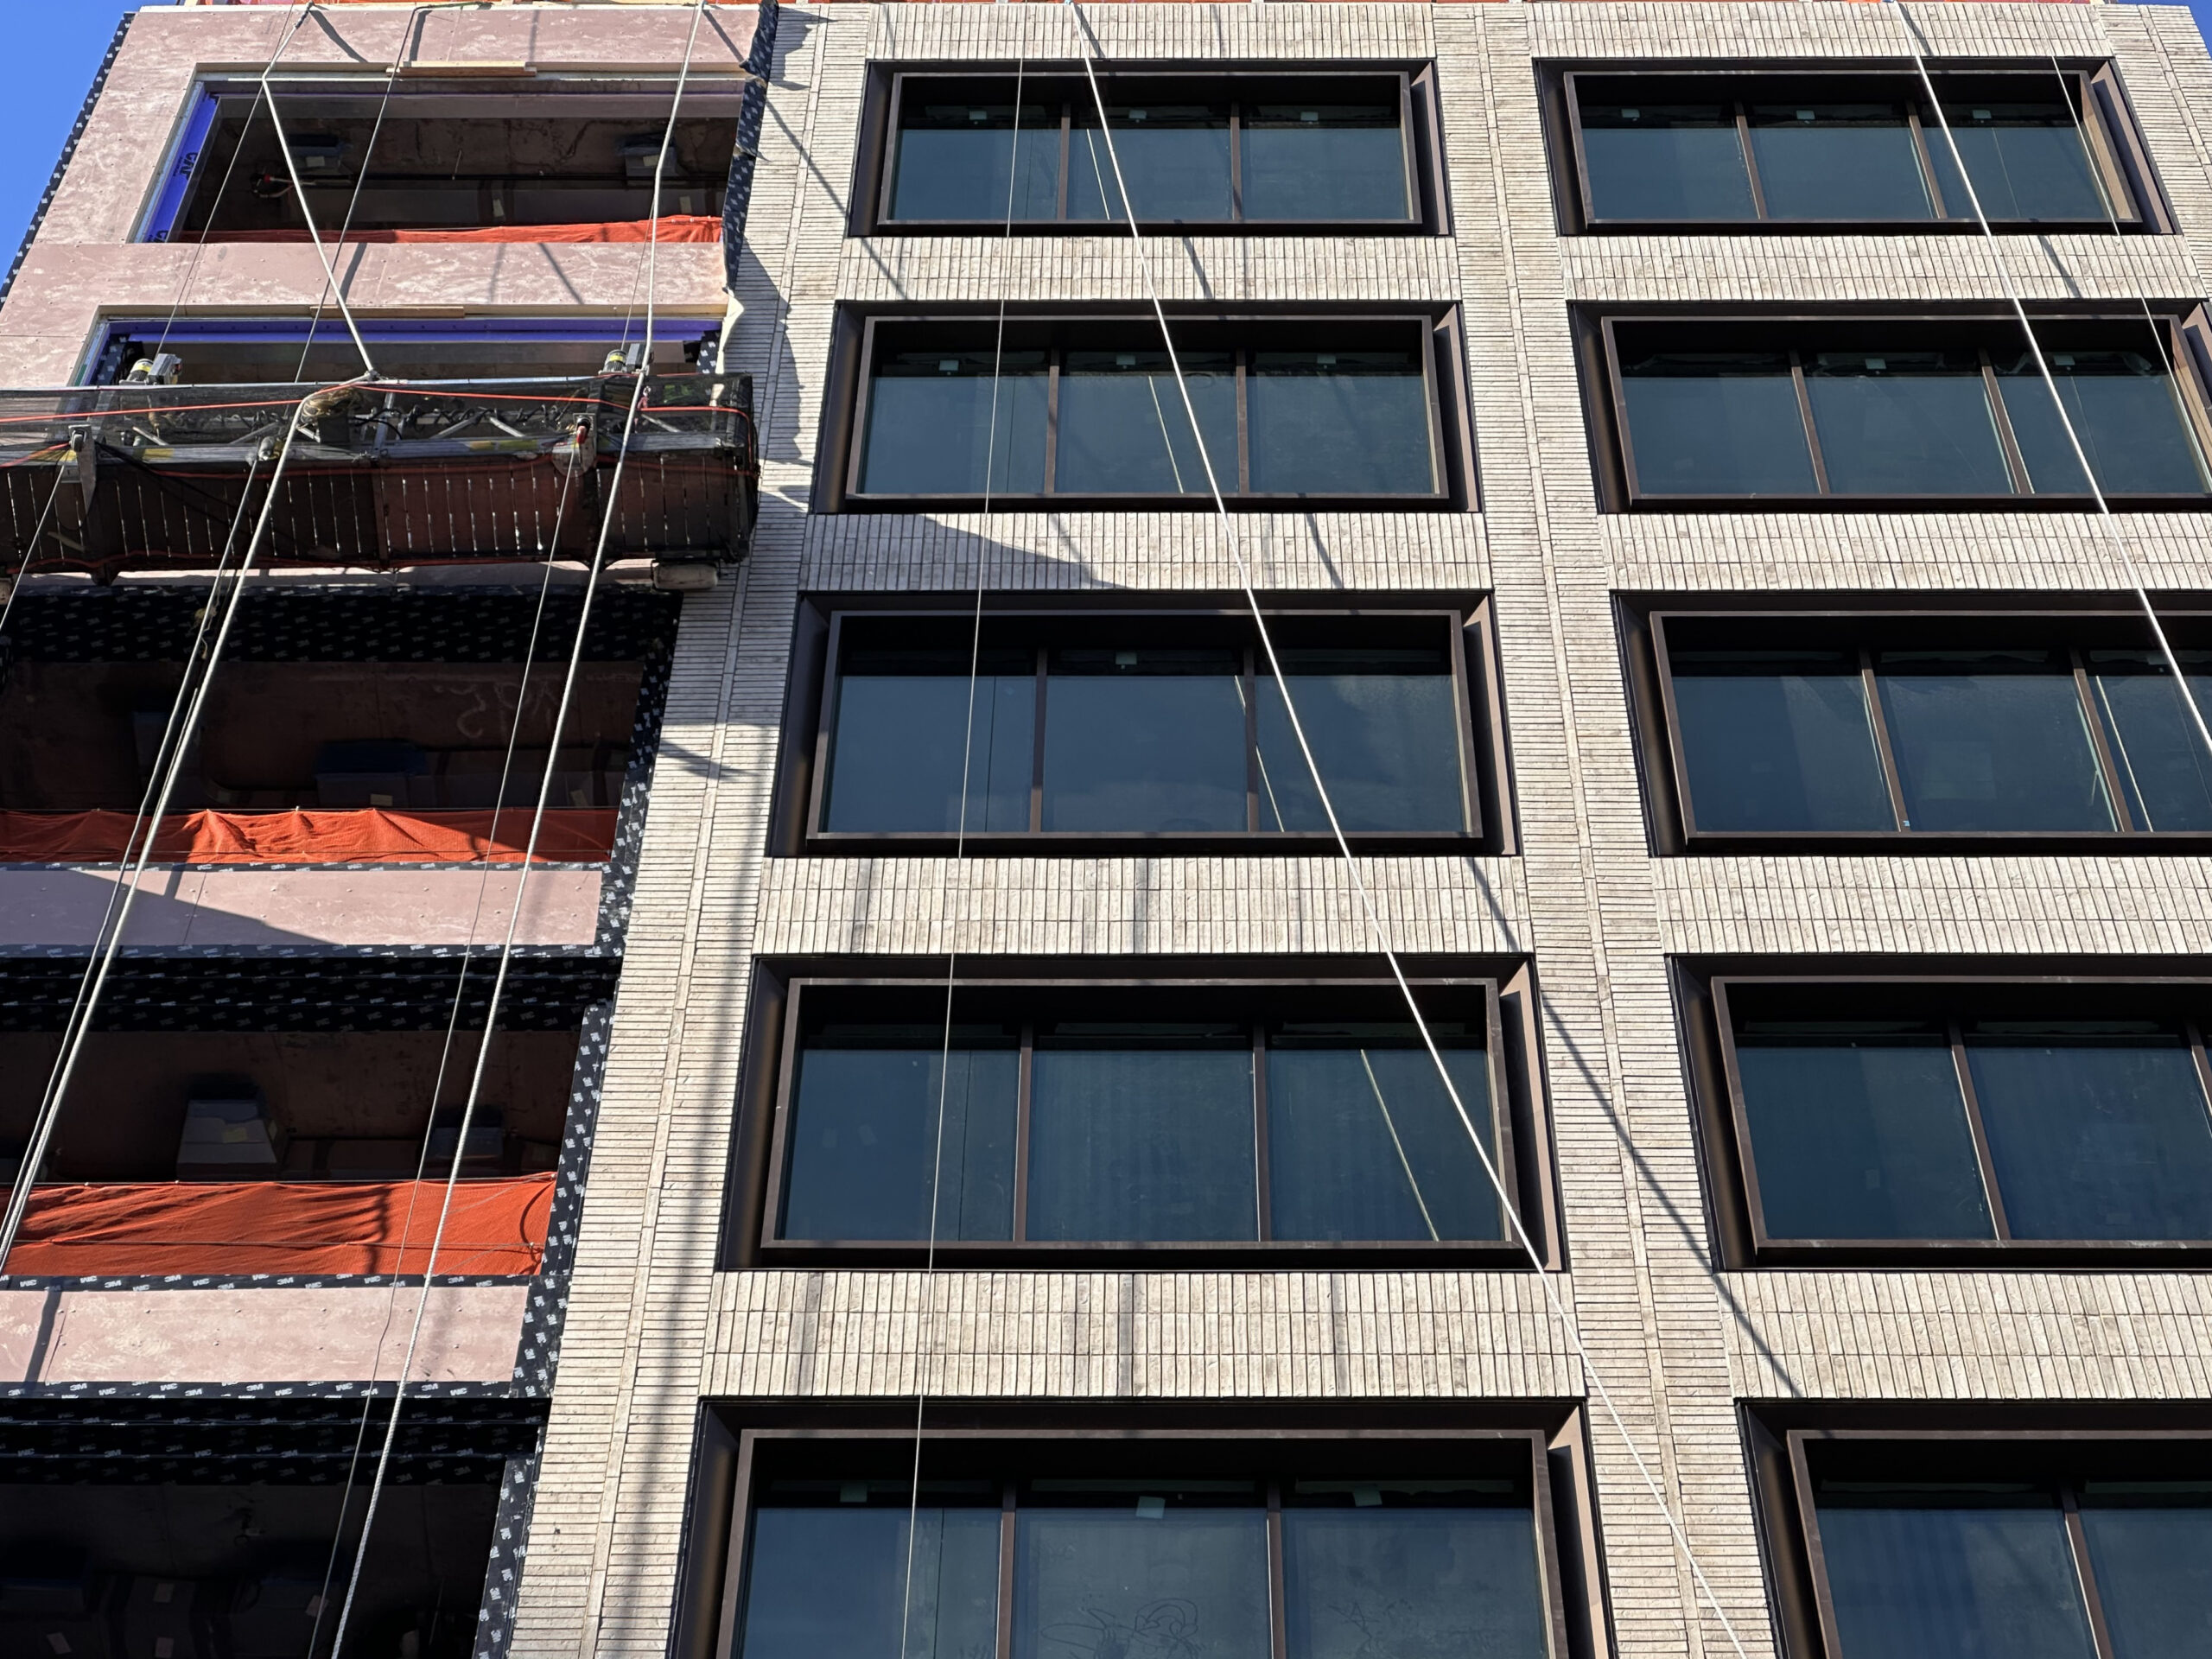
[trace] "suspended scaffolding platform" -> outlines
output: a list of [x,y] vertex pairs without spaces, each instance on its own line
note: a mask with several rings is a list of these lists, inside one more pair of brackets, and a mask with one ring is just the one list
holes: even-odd
[[0,574],[86,571],[104,582],[125,570],[214,568],[237,525],[236,557],[268,499],[269,480],[293,410],[305,404],[299,435],[276,493],[258,561],[265,567],[390,567],[506,560],[590,559],[607,524],[607,556],[728,564],[743,556],[757,510],[759,464],[750,375],[648,375],[626,465],[614,475],[636,376],[616,372],[581,378],[361,383],[328,388],[297,385],[130,385],[0,391]]

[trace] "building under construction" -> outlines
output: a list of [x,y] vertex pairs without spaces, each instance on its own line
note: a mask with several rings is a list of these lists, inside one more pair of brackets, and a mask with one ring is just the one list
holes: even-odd
[[2182,7],[1960,0],[1239,0],[1236,4],[179,0],[117,31],[0,302],[0,1659],[2171,1659],[2212,1645],[2212,64]]

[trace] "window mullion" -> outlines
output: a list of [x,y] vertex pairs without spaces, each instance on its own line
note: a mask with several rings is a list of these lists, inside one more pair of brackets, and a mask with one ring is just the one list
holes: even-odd
[[1014,1634],[1014,1561],[1017,1532],[1016,1486],[1009,1481],[1001,1484],[1001,1503],[999,1570],[996,1602],[996,1659],[1012,1659]]
[[1065,223],[1069,215],[1068,186],[1071,146],[1071,104],[1063,101],[1059,125],[1059,158],[1056,219]]
[[1253,1120],[1255,1175],[1255,1238],[1263,1243],[1271,1241],[1271,1172],[1266,1077],[1267,1052],[1264,1023],[1255,1022],[1252,1035],[1251,1058]]
[[2082,714],[2107,791],[2115,825],[2122,834],[2136,834],[2139,829],[2128,793],[2125,790],[2082,654],[2077,646],[2069,649],[2072,673]]
[[1824,496],[1831,493],[1823,454],[1809,399],[1809,392],[1800,352],[1793,347],[1789,353],[1791,374],[1818,493]]
[[2212,1053],[2208,1053],[2202,1029],[2196,1021],[2187,1021],[2184,1029],[2201,1089],[2205,1099],[2208,1113],[2212,1115]]
[[1939,221],[1967,217],[1964,213],[1953,214],[1941,188],[1926,136],[1926,130],[1916,102],[1909,100],[1906,105],[1907,122],[1934,215]]
[[1262,828],[1260,814],[1261,781],[1257,713],[1257,684],[1253,647],[1245,647],[1241,674],[1247,779],[1247,832],[1258,833]]
[[2009,1241],[2012,1236],[1995,1173],[1993,1160],[1960,1025],[1954,1020],[1948,1025],[1948,1039],[1957,1078],[1994,1229],[1999,1241]]
[[1763,221],[1769,218],[1762,183],[1751,140],[1746,106],[1738,101],[1734,106],[1739,146],[1744,161],[1756,217]]
[[1046,496],[1052,493],[1056,486],[1058,406],[1064,348],[1055,346],[1047,355],[1047,427],[1042,488]]
[[1280,1482],[1270,1480],[1267,1491],[1268,1504],[1267,1533],[1268,1536],[1268,1599],[1271,1659],[1287,1659],[1287,1604]]
[[1234,353],[1235,398],[1236,426],[1237,461],[1235,488],[1237,494],[1249,494],[1252,489],[1248,407],[1248,370],[1249,351],[1240,346]]
[[2034,486],[2022,454],[1989,350],[1985,346],[1979,350],[1986,390],[2015,494],[2024,495],[2033,494]]
[[1232,101],[1230,105],[1229,131],[1232,221],[1242,222],[1243,216],[1242,196],[1242,101]]
[[1025,1020],[1022,1025],[1017,1078],[1017,1109],[1014,1150],[1013,1242],[1027,1242],[1029,1152],[1034,1049],[1034,1023]]
[[1897,830],[1909,831],[1911,828],[1902,791],[1901,780],[1882,704],[1871,651],[1862,645],[1859,655],[1862,689]]
[[1036,651],[1033,734],[1033,750],[1027,826],[1031,833],[1041,833],[1042,791],[1046,736],[1048,649],[1041,645]]
[[2075,1486],[2070,1481],[2060,1488],[2066,1529],[2076,1569],[2078,1584],[2088,1613],[2098,1659],[2114,1659],[2114,1647],[2091,1561]]

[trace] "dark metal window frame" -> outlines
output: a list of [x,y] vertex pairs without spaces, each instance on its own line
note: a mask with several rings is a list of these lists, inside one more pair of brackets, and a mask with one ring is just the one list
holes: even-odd
[[[1317,68],[1311,63],[1238,62],[1232,67],[1170,61],[1116,64],[1100,73],[1100,87],[1111,105],[1116,79],[1202,82],[1222,90],[1234,105],[1240,86],[1309,79],[1325,85],[1351,77],[1397,81],[1409,212],[1398,219],[1276,220],[1243,218],[1241,198],[1241,146],[1236,112],[1231,115],[1232,218],[1225,220],[1138,221],[1138,229],[1148,234],[1402,236],[1445,234],[1447,197],[1440,166],[1434,65],[1386,60]],[[891,213],[901,105],[908,83],[926,79],[1006,79],[1010,96],[1014,71],[1005,60],[963,62],[875,62],[869,67],[849,228],[853,236],[973,235],[984,229],[1005,232],[1003,216],[977,220],[900,219]],[[1081,94],[1062,99],[1060,214],[1066,213],[1068,141],[1074,123],[1093,110],[1081,61],[1059,60],[1028,63],[1022,77],[1028,84],[1076,81]],[[1063,218],[1014,220],[1012,233],[1020,236],[1126,235],[1126,220],[1073,220]]]
[[[1904,959],[1885,972],[1870,973],[1849,958],[1677,959],[1671,966],[1680,1031],[1707,1181],[1708,1217],[1719,1266],[1736,1270],[1782,1268],[1988,1270],[2115,1268],[2141,1272],[2201,1268],[2212,1264],[2212,1241],[2021,1240],[2011,1237],[1955,1009],[1961,1001],[1980,1001],[2010,988],[2044,995],[2070,988],[2110,994],[2131,988],[2176,1009],[2195,1001],[2212,1007],[2212,962],[2133,963],[2084,959],[2053,963],[2002,958],[1977,958],[1966,972],[1958,960]],[[1769,988],[1923,992],[1931,1009],[1951,1025],[1950,1047],[1996,1237],[1986,1239],[1817,1240],[1774,1237],[1766,1231],[1737,1055],[1731,994]],[[2183,1013],[2176,1017],[2194,1058],[2200,1085],[2212,1103],[2212,1057],[2207,1054],[2205,1023]]]
[[[1755,309],[1648,307],[1579,310],[1576,315],[1602,511],[1675,512],[1770,511],[1870,513],[1928,511],[2093,512],[2095,499],[2088,492],[2036,492],[2031,486],[1991,358],[1992,345],[2024,349],[2013,315],[1979,306],[1942,308]],[[1815,481],[1815,493],[1682,494],[1644,492],[1638,482],[1617,335],[1622,324],[1713,331],[1712,350],[1727,350],[1732,331],[1817,336],[1822,327],[1860,328],[1871,323],[1925,332],[1933,324],[1956,329],[1962,346],[1980,351],[1984,380],[2012,490],[2005,494],[1900,494],[1834,493],[1828,488],[1819,431],[1812,415],[1801,348],[1789,351],[1801,422]],[[2152,302],[2164,358],[2171,362],[2184,425],[2203,467],[2212,463],[2212,315],[2202,303]],[[2044,307],[2031,311],[2046,351],[2050,329],[2080,323],[2144,330],[2144,314]],[[2121,510],[2205,511],[2212,507],[2212,489],[2199,493],[2131,494],[2107,492],[2107,500]]]
[[[384,77],[308,72],[273,75],[269,86],[282,108],[289,137],[298,137],[305,111],[287,100],[316,99],[359,104],[373,118],[389,93],[392,117],[457,120],[561,117],[615,118],[594,103],[635,105],[641,133],[664,125],[675,74],[634,68],[599,71],[514,65],[461,79],[403,71],[400,83],[387,88]],[[187,99],[162,174],[154,180],[132,241],[166,242],[195,208],[225,115],[252,109],[261,95],[257,77],[213,71],[201,76]],[[739,118],[743,85],[734,76],[695,70],[685,93],[686,118],[699,121]],[[664,180],[664,192],[687,185],[721,191],[727,180],[719,175],[709,179]],[[355,175],[348,173],[328,192],[340,213]],[[499,224],[487,194],[481,203],[481,223]],[[518,182],[539,182],[534,175],[498,175]],[[266,122],[266,109],[257,109],[251,125]],[[326,241],[335,235],[334,225],[321,226]],[[231,188],[242,190],[250,181],[232,179]]]
[[[1503,856],[1516,852],[1496,632],[1487,596],[1375,594],[1354,607],[1304,594],[1281,604],[1262,596],[1270,620],[1433,619],[1449,633],[1466,828],[1458,831],[1347,832],[1362,850]],[[823,594],[801,601],[771,840],[772,850],[786,855],[939,854],[953,851],[956,836],[938,831],[830,831],[822,825],[835,726],[845,621],[901,616],[937,621],[972,617],[973,606],[950,598],[933,604],[918,596]],[[1258,781],[1249,767],[1257,705],[1251,678],[1265,667],[1247,651],[1247,830],[1242,831],[1027,831],[967,835],[963,845],[969,853],[988,855],[1230,852],[1262,855],[1335,851],[1335,838],[1326,831],[1269,831],[1258,829]],[[1090,604],[1039,604],[1035,594],[1011,594],[986,600],[986,617],[995,620],[1030,618],[1046,636],[1058,623],[1123,616],[1139,627],[1150,620],[1216,619],[1232,626],[1249,626],[1249,610],[1239,599],[1138,607],[1122,594]],[[1033,759],[1031,823],[1038,823],[1041,776]]]
[[[1539,69],[1548,118],[1559,217],[1567,234],[1980,234],[1971,205],[1945,200],[1932,162],[1944,141],[1940,127],[1923,120],[1925,96],[1910,64],[1719,64],[1640,61],[1554,63]],[[1590,191],[1579,94],[1583,80],[1638,78],[1669,82],[1710,81],[1713,104],[1734,104],[1757,217],[1750,219],[1607,219],[1596,214]],[[1939,214],[1923,219],[1771,219],[1766,216],[1744,112],[1764,83],[1834,79],[1839,98],[1905,103],[1923,183]],[[2113,64],[2061,59],[2056,75],[2049,61],[2032,67],[2011,62],[1930,64],[1940,92],[1946,76],[1986,79],[2014,75],[2044,98],[2061,78],[2088,142],[2093,167],[2122,232],[2172,233],[2176,228]],[[1992,221],[1993,230],[2017,233],[2111,233],[2112,219],[2102,216],[2082,221]]]
[[[944,983],[936,963],[845,957],[756,962],[732,1149],[722,1247],[723,1268],[917,1266],[929,1255],[926,1241],[790,1241],[775,1236],[788,1157],[788,1132],[805,995],[810,989],[904,991]],[[1480,994],[1485,1007],[1487,1059],[1499,1171],[1548,1270],[1564,1267],[1554,1152],[1535,1013],[1534,967],[1520,958],[1408,959],[1405,972],[1416,988]],[[1405,1265],[1526,1269],[1529,1258],[1510,1230],[1498,1240],[1393,1241],[938,1241],[934,1257],[943,1266],[1052,1269],[1112,1265],[1126,1270],[1192,1267],[1222,1271],[1260,1267]],[[1128,958],[963,958],[960,986],[1074,997],[1087,989],[1185,990],[1341,988],[1363,994],[1395,993],[1395,983],[1372,962],[1339,958],[1164,958],[1133,973]],[[1257,1198],[1266,1218],[1264,1072],[1254,1078]],[[1026,1182],[1027,1066],[1014,1170],[1018,1185]]]
[[[1262,328],[1293,324],[1313,327],[1397,324],[1421,333],[1427,346],[1421,355],[1434,489],[1410,493],[1358,493],[1312,495],[1238,489],[1249,462],[1246,451],[1245,348],[1238,347],[1236,373],[1239,454],[1231,467],[1212,456],[1225,503],[1233,511],[1473,511],[1477,503],[1471,416],[1465,380],[1459,307],[1383,307],[1350,305],[1290,310],[1196,311],[1169,305],[1168,324]],[[817,476],[817,512],[978,510],[985,502],[982,493],[871,493],[860,488],[880,325],[966,325],[988,334],[998,314],[988,308],[937,306],[918,313],[841,305]],[[1006,308],[1008,324],[1050,326],[1058,336],[1049,351],[1046,476],[1051,480],[1061,358],[1071,346],[1065,334],[1092,325],[1159,327],[1151,313],[1123,307],[1014,305]],[[992,511],[1211,512],[1212,498],[1203,487],[1186,493],[1078,493],[992,491]],[[1178,350],[1189,349],[1179,330]]]
[[2114,1659],[2076,1509],[2065,1494],[2075,1480],[2062,1453],[2093,1452],[2101,1446],[2194,1452],[2198,1464],[2212,1451],[2212,1428],[2201,1408],[2144,1404],[2085,1408],[1993,1402],[1936,1405],[1749,1404],[1742,1408],[1746,1459],[1783,1659],[1843,1659],[1821,1536],[1810,1461],[1814,1446],[1965,1447],[1979,1452],[2018,1446],[2024,1471],[2058,1490],[2098,1659]]
[[[1582,1407],[1573,1402],[1511,1400],[1477,1403],[1364,1402],[1359,1410],[1262,1402],[1120,1406],[970,1404],[932,1414],[919,1449],[1002,1461],[1009,1482],[1060,1461],[1172,1463],[1179,1452],[1214,1469],[1245,1469],[1259,1482],[1294,1468],[1301,1454],[1330,1463],[1432,1469],[1438,1463],[1527,1459],[1550,1651],[1560,1659],[1611,1659],[1613,1652],[1596,1516],[1597,1490]],[[700,1408],[683,1564],[670,1650],[674,1659],[735,1659],[746,1595],[755,1489],[763,1461],[813,1451],[828,1461],[906,1452],[917,1443],[912,1413],[880,1405],[845,1407],[760,1401],[706,1401]],[[1009,1652],[1013,1552],[1001,1542],[999,1659]],[[1281,1589],[1277,1500],[1269,1503],[1270,1603],[1279,1614]],[[1283,1659],[1287,1634],[1280,1617],[1271,1619],[1273,1659]],[[1001,1498],[1007,1527],[1015,1512]]]
[[[1891,596],[1872,596],[1857,605],[1825,594],[1793,607],[1780,595],[1745,595],[1734,605],[1711,595],[1621,601],[1621,623],[1655,851],[1662,855],[1824,852],[1945,855],[1969,853],[2090,852],[2103,855],[2201,855],[2212,851],[2212,833],[2138,829],[2089,690],[2082,652],[2106,645],[2094,636],[2108,632],[2111,648],[2156,650],[2139,608],[2131,601],[2087,594],[2041,606],[1984,594],[1947,602],[1938,596],[1908,608]],[[1876,688],[1872,656],[1885,633],[1968,646],[1981,639],[2034,644],[2071,653],[2075,683],[2095,760],[2120,830],[2062,832],[2038,830],[1703,830],[1697,827],[1681,735],[1666,631],[1669,621],[1740,624],[1748,630],[1788,628],[1831,635],[1839,650],[1857,645],[1871,729],[1897,821],[1906,817],[1897,770]],[[2161,618],[2179,650],[2195,647],[2196,630],[2212,630],[2212,611],[2197,600],[2160,606]]]

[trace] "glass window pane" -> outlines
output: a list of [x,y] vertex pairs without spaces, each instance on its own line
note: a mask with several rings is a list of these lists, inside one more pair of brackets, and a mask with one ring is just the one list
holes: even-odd
[[1107,1046],[1108,1038],[1073,1048],[1041,1035],[1033,1060],[1027,1235],[1032,1239],[1109,1242],[1249,1240],[1257,1237],[1255,1154],[1250,1048]]
[[1247,750],[1240,661],[1227,650],[1063,650],[1049,657],[1041,823],[1046,831],[1242,831],[1247,827]]
[[1880,104],[1753,105],[1748,110],[1751,144],[1770,219],[1924,219],[1933,216],[1910,128],[1901,106]]
[[1265,1511],[1260,1508],[1185,1509],[1140,1497],[1121,1510],[1021,1507],[1017,1516],[1013,1653],[1014,1659],[1266,1659],[1271,1649]]
[[[2053,100],[1955,105],[1946,102],[1944,114],[1984,214],[1993,221],[2106,221],[2107,205],[2069,103]],[[1971,218],[1974,210],[1940,127],[1926,123],[1925,141],[1947,207],[1954,217]]]
[[1387,1656],[1453,1656],[1453,1659],[1545,1659],[1549,1649],[1532,1518],[1528,1509],[1394,1509],[1379,1506],[1350,1510],[1286,1508],[1282,1518],[1287,1651],[1292,1659],[1382,1659]]
[[1842,1650],[1836,1659],[2094,1659],[2094,1651],[2062,1512],[2049,1498],[2034,1507],[1966,1506],[1841,1507],[1821,1501],[1818,1521]]
[[1113,139],[1111,154],[1097,130],[1096,110],[1079,105],[1074,118],[1068,164],[1068,216],[1071,220],[1124,219],[1113,162],[1116,156],[1141,221],[1228,221],[1231,217],[1229,113],[1227,105],[1109,105],[1106,106]]
[[1744,653],[1741,662],[1723,662],[1719,652],[1676,653],[1672,683],[1681,750],[1697,829],[1703,831],[1816,830],[1891,830],[1896,825],[1866,704],[1862,677],[1841,653],[1806,652],[1800,662],[1783,663]]
[[961,785],[964,766],[969,785],[963,828],[969,833],[1017,832],[1028,829],[1036,695],[1033,658],[1023,652],[985,651],[977,660],[978,675],[973,689],[974,744],[964,754],[961,734],[971,710],[968,655],[956,651],[896,652],[854,651],[840,679],[823,810],[824,829],[847,832],[955,831],[962,828]]
[[1622,391],[1632,451],[1635,488],[1645,494],[1813,494],[1816,486],[1796,387],[1786,357],[1763,353],[1663,353],[1624,361]]
[[2081,1516],[2115,1659],[2161,1659],[2212,1651],[2212,1511],[2200,1496],[2195,1503],[2122,1507],[2100,1501],[2094,1491],[2082,1498]]
[[[2128,352],[2046,352],[2046,359],[2062,401],[2101,488],[2110,493],[2202,493],[2209,487],[2203,461],[2171,378],[2157,353]],[[1998,364],[2000,388],[2031,485],[2037,492],[2085,493],[2088,488],[2057,410],[2031,355],[2024,353]]]
[[1737,1059],[1766,1233],[1776,1239],[1989,1238],[1994,1235],[1951,1051],[1938,1040],[1822,1044],[1811,1038],[1792,1044],[1738,1041]]
[[1919,830],[2097,831],[2115,827],[2071,672],[2046,652],[2004,653],[1884,652],[1877,659],[1878,687],[1897,760],[1910,828]]
[[[1498,1239],[1504,1229],[1494,1187],[1428,1055],[1409,1026],[1357,1033],[1294,1026],[1272,1033],[1266,1059],[1272,1233],[1278,1238],[1332,1241]],[[1444,1046],[1451,1036],[1439,1033],[1446,1065],[1495,1166],[1498,1156],[1486,1052],[1478,1047]]]
[[936,99],[924,83],[909,80],[903,92],[890,217],[899,219],[1003,222],[1010,211],[1016,220],[1052,219],[1057,216],[1060,145],[1058,118],[1039,105],[1023,105],[1017,136],[1013,104],[990,105]]
[[[2163,659],[2145,653],[2091,651],[2088,654],[2092,684],[2107,740],[2138,828],[2163,831],[2212,831],[2212,757],[2179,688],[2167,673]],[[2178,652],[2187,685],[2198,708],[2212,712],[2212,653]]]
[[2162,1046],[2040,1045],[2023,1039],[1998,1044],[1969,1039],[1968,1058],[2007,1220],[2016,1237],[2050,1239],[2212,1239],[2212,1122],[2191,1053],[2177,1040]]
[[938,1171],[936,1236],[947,1239],[1007,1239],[1012,1237],[1012,1188],[1019,1055],[1014,1047],[973,1049],[957,1028],[949,1074],[942,1069],[942,1049],[915,1033],[852,1033],[838,1046],[810,1045],[800,1055],[787,1135],[788,1175],[779,1236],[796,1240],[916,1240],[931,1236],[932,1171]]
[[1132,493],[1208,494],[1207,459],[1224,494],[1238,490],[1234,359],[1225,353],[1182,353],[1181,365],[1204,433],[1207,454],[1202,460],[1170,359],[1165,351],[1069,351],[1059,383],[1054,490],[1058,493]]
[[984,350],[888,353],[880,360],[871,383],[861,476],[863,493],[981,494],[985,492],[1032,493],[1043,490],[1047,404],[1044,353]]
[[1806,365],[1807,388],[1830,490],[1836,493],[1934,494],[2005,494],[2012,489],[1978,357],[1973,353],[1923,352],[1873,353],[1818,353]]
[[1247,384],[1250,486],[1254,492],[1310,495],[1349,493],[1426,494],[1437,491],[1427,389],[1421,361],[1412,351],[1262,352],[1252,354]]
[[[1278,651],[1292,701],[1343,828],[1347,831],[1463,830],[1467,828],[1455,684],[1443,650],[1341,651],[1296,649]],[[1257,681],[1261,828],[1265,830],[1324,831],[1329,825],[1285,707],[1282,687],[1264,674]]]
[[1580,106],[1583,152],[1592,212],[1600,219],[1738,220],[1757,217],[1733,109],[1725,105],[1661,105],[1583,103]]
[[1410,217],[1404,148],[1397,106],[1315,104],[1308,105],[1249,105],[1241,118],[1243,216],[1249,220],[1390,220]]
[[906,1509],[888,1507],[760,1508],[753,1516],[746,1609],[739,1649],[742,1659],[870,1659],[899,1652],[902,1623],[907,1631],[903,1659],[990,1659],[995,1641],[1000,1519],[996,1509],[918,1509],[912,1554],[912,1608],[910,1617],[900,1603],[907,1580]]

